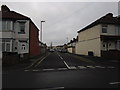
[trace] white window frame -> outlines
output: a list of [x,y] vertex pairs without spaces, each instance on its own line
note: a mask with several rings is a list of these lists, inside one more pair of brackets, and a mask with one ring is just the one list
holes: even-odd
[[[19,30],[18,34],[25,34],[26,32],[26,21],[18,21],[19,25]],[[22,25],[20,24],[23,23],[24,23],[24,31],[22,31],[20,30]]]
[[118,40],[117,43],[117,49],[120,50],[120,40]]
[[[5,48],[3,52],[12,52],[12,40],[9,41],[9,42],[5,40],[5,42],[2,41],[2,44],[5,43]],[[9,51],[7,51],[7,44],[11,45],[10,46]]]
[[118,26],[118,35],[120,35],[120,26]]
[[[102,31],[100,32],[104,33],[108,33],[108,25],[104,24],[102,24]],[[103,29],[106,29],[106,32],[103,32]]]
[[[2,22],[2,26],[3,28],[3,21],[5,24],[5,29],[1,28],[4,30],[2,31],[6,30],[5,31],[13,30],[13,21],[9,21],[3,20]],[[9,26],[9,24],[10,24],[10,25]]]

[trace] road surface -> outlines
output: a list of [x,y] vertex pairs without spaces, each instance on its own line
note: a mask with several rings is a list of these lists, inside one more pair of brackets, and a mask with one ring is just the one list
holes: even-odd
[[15,70],[9,71],[3,71],[3,82],[2,84],[3,88],[27,88],[31,89],[31,88],[36,90],[43,89],[55,89],[74,88],[119,88],[120,84],[119,73],[119,69],[118,60],[102,60],[98,58],[92,58],[81,56],[74,55],[66,53],[54,52],[50,53],[50,51],[47,55],[33,62],[26,67],[22,69]]

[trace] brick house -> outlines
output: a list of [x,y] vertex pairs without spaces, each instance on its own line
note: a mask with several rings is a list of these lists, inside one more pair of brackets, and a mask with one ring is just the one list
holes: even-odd
[[0,22],[2,22],[2,26],[1,26],[2,28],[0,30],[0,35],[2,32],[2,38],[0,38],[0,44],[2,45],[2,49],[3,57],[2,56],[3,63],[13,63],[21,61],[19,60],[29,59],[27,58],[35,56],[40,55],[40,51],[38,35],[39,35],[39,30],[29,17],[27,17],[14,11],[10,11],[10,10],[6,5],[2,5],[1,7],[1,11],[0,12],[2,16],[2,20],[1,18]]
[[111,59],[120,59],[120,17],[113,17],[113,14],[111,13],[109,13],[107,14],[94,22],[84,28],[79,31],[78,32],[78,43],[76,45],[76,54],[90,55],[94,56],[103,57]]

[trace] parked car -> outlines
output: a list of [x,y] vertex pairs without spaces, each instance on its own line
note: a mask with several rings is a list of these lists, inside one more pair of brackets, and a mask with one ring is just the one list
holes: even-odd
[[48,50],[51,52],[52,52],[56,51],[53,49]]

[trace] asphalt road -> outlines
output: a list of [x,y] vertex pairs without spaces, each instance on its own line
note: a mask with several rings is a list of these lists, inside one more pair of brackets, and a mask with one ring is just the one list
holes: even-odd
[[27,67],[26,68],[13,71],[5,72],[3,74],[3,84],[2,82],[3,88],[28,88],[33,90],[42,89],[55,89],[74,88],[120,88],[119,69],[118,60],[102,60],[98,58],[86,58],[82,56],[79,56],[66,53],[52,52],[54,53],[49,53],[45,56],[40,59],[39,59],[31,64]]

